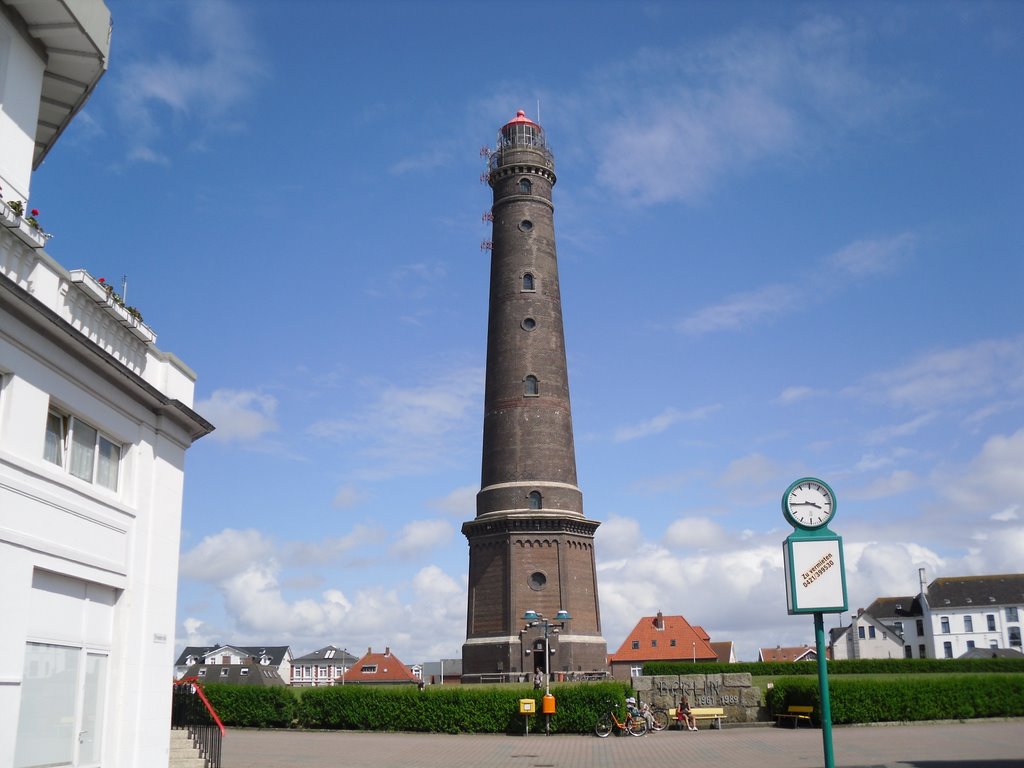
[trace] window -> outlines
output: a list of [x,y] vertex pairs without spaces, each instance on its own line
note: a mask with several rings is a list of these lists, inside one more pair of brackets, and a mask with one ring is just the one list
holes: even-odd
[[377,665],[375,664],[362,665],[360,672],[365,673],[377,673]]
[[1006,622],[1019,622],[1018,613],[1018,608],[1014,606],[1015,607],[1005,607]]
[[996,631],[996,623],[994,614],[987,614],[986,617],[987,623],[987,627],[988,631]]
[[1021,631],[1020,627],[1009,627],[1008,630],[1009,646],[1012,648],[1021,648],[1022,644]]
[[970,640],[966,641],[966,646],[968,650],[973,650],[975,647],[975,643],[973,640]]
[[326,651],[324,655],[325,659],[330,659],[334,657],[336,652],[333,648],[330,650]]
[[675,638],[671,638],[673,639],[670,639],[670,645],[671,647],[675,647],[677,643],[676,639]]
[[222,667],[220,670],[220,677],[224,678],[228,677],[230,671],[229,667]]
[[203,667],[198,670],[198,677],[206,677],[207,667]]
[[525,273],[522,278],[522,291],[535,291],[535,279],[533,273]]
[[531,331],[536,328],[536,321],[533,317],[528,317],[523,319],[521,326],[524,330]]
[[652,639],[651,642],[651,646],[652,648],[656,648],[657,646],[657,639]]
[[525,194],[532,194],[532,182],[528,179],[523,178],[519,182],[519,189],[520,193]]
[[950,622],[949,617],[941,617],[940,621],[941,625],[941,632],[946,634],[950,633]]
[[14,760],[15,766],[100,764],[103,729],[103,716],[106,685],[107,655],[86,651],[81,647],[30,642],[26,644]]
[[953,658],[952,643],[948,641],[943,643],[943,650],[944,658],[949,659]]
[[904,645],[904,657],[910,659],[908,658],[912,658],[912,646],[908,645]]
[[904,629],[903,622],[899,621],[895,621],[893,625],[894,630],[898,635],[902,636]]
[[969,615],[965,615],[963,620],[964,622],[964,632],[973,632],[973,618]]
[[919,654],[919,658],[927,658],[926,650],[926,646],[923,644],[919,644],[918,649]]
[[640,677],[642,674],[642,665],[632,665],[630,671],[630,677]]
[[992,640],[990,641],[989,642],[989,648],[992,649],[998,649],[998,641],[996,640]]
[[527,375],[524,380],[524,396],[539,396],[539,383],[537,377],[532,375]]
[[242,667],[239,671],[241,676],[246,676],[249,674],[250,670],[248,667]]
[[117,491],[121,447],[96,429],[78,418],[66,416],[51,411],[47,417],[44,450],[44,459],[66,470],[71,474],[87,482],[98,484],[111,490]]
[[639,640],[633,640],[631,644],[631,648],[634,650],[639,650],[640,645]]
[[868,628],[869,632],[868,632],[870,640],[876,638],[876,630],[875,626],[871,625]]
[[538,510],[542,509],[542,494],[538,491],[534,490],[529,493],[528,498],[528,504],[530,509],[534,510]]
[[924,637],[923,619],[916,619],[916,632],[919,637]]
[[865,637],[865,629],[863,626],[859,626],[858,629],[858,638],[860,639],[864,639]]

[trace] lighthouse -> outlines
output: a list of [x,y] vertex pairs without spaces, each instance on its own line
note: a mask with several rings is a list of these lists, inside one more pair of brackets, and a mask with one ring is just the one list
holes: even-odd
[[467,638],[463,648],[463,679],[512,679],[538,671],[570,676],[605,671],[607,646],[601,634],[593,534],[600,523],[584,517],[582,491],[578,488],[554,227],[552,192],[556,179],[553,156],[542,128],[521,111],[498,131],[496,149],[489,154],[487,180],[493,192],[491,258],[481,481],[474,519],[462,525],[469,547]]

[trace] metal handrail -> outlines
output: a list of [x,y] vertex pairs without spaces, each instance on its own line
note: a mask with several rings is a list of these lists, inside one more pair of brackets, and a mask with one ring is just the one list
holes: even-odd
[[172,693],[172,729],[186,729],[190,738],[204,760],[208,768],[221,768],[222,740],[225,734],[225,728],[216,711],[207,697],[196,677],[175,681]]

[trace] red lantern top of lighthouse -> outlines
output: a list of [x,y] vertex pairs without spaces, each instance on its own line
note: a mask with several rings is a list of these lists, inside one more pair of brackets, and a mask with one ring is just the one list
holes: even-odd
[[534,147],[541,148],[545,146],[544,132],[541,126],[527,117],[524,110],[518,110],[516,117],[508,122],[500,129],[498,137],[498,147]]

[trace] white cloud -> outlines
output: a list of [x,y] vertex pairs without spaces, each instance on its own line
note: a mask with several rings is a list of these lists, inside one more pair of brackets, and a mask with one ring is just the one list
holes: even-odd
[[912,472],[905,470],[895,470],[888,475],[875,480],[868,485],[848,492],[851,498],[860,499],[872,499],[883,498],[903,493],[916,487],[920,482],[919,478]]
[[777,398],[777,402],[787,405],[803,401],[812,397],[817,394],[817,390],[806,386],[792,386],[783,390]]
[[732,295],[720,303],[696,311],[676,324],[676,329],[683,334],[692,335],[743,328],[755,322],[761,321],[792,312],[795,306],[803,306],[802,302],[797,301],[798,295],[795,286],[778,284],[766,286],[749,292]]
[[861,70],[858,33],[837,19],[821,17],[785,32],[743,30],[711,44],[670,51],[644,49],[630,61],[604,72],[594,85],[603,106],[604,135],[616,135],[617,141],[596,146],[599,183],[640,205],[673,201],[696,203],[716,189],[724,177],[741,174],[765,162],[792,161],[840,144],[846,135],[889,114],[908,97],[894,81],[873,81]]
[[345,485],[337,489],[331,505],[336,508],[349,508],[357,505],[366,499],[367,495],[365,491],[353,485]]
[[209,439],[225,442],[237,441],[245,443],[253,441],[268,433],[276,431],[278,427],[274,417],[277,405],[276,399],[272,396],[243,390],[217,389],[208,399],[199,401],[194,408],[216,427]]
[[922,411],[991,399],[1009,392],[1019,396],[1024,380],[1024,336],[1006,339],[985,340],[964,346],[935,351],[921,356],[901,367],[867,376],[862,381],[846,390],[847,394],[873,402],[882,402],[892,406]]
[[1020,505],[1018,504],[1014,504],[992,515],[992,520],[1000,522],[1007,522],[1020,519],[1018,512]]
[[891,272],[905,260],[916,243],[916,237],[910,233],[904,233],[899,235],[879,240],[864,240],[855,242],[843,248],[829,257],[827,261],[830,267],[849,276],[860,277]]
[[721,406],[708,406],[683,412],[673,407],[668,407],[655,417],[634,425],[617,428],[614,434],[614,442],[625,442],[664,432],[675,424],[684,421],[700,420],[717,410]]
[[[225,0],[206,0],[200,3],[183,4],[184,13],[175,13],[169,18],[184,20],[188,28],[185,34],[191,43],[192,58],[187,60],[156,52],[150,58],[124,62],[118,69],[117,110],[124,133],[130,141],[129,159],[167,163],[166,153],[154,149],[153,145],[165,140],[169,131],[176,130],[192,144],[202,144],[200,132],[221,129],[230,122],[225,119],[255,92],[257,77],[262,70],[256,44],[249,31],[245,14],[232,3]],[[168,119],[168,113],[176,119]]]
[[444,520],[418,520],[409,523],[402,527],[397,539],[391,549],[394,554],[401,557],[408,557],[423,554],[434,550],[450,541],[454,534],[454,528],[450,523]]
[[242,530],[226,529],[218,533],[206,537],[195,547],[181,556],[180,569],[182,577],[201,581],[216,582],[229,577],[247,567],[253,561],[272,558],[275,551],[274,543],[261,532],[254,530]]
[[364,479],[382,479],[400,475],[417,474],[448,463],[467,442],[464,438],[472,431],[475,435],[482,399],[483,369],[474,367],[449,371],[427,385],[405,388],[395,385],[366,384],[366,388],[374,387],[374,400],[351,416],[319,421],[308,427],[309,434],[353,447],[368,465],[361,473]]
[[707,517],[686,517],[672,522],[667,529],[664,538],[665,545],[672,548],[681,549],[701,549],[716,548],[728,540],[729,536],[723,527],[713,520]]
[[475,517],[476,513],[476,497],[479,490],[479,485],[467,485],[454,489],[446,496],[428,501],[428,506],[439,510],[454,517],[465,520]]

